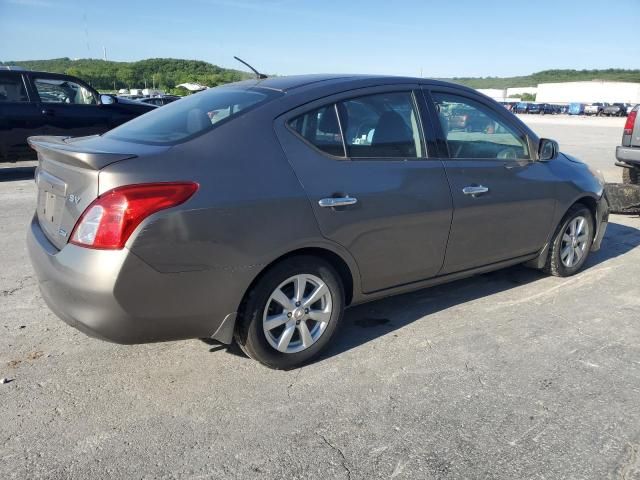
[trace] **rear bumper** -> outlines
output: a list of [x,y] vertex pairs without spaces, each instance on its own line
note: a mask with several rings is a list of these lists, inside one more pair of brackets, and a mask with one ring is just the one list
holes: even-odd
[[128,344],[215,336],[222,329],[229,335],[224,318],[234,318],[233,296],[224,287],[226,279],[218,278],[219,283],[212,283],[211,271],[200,272],[160,273],[127,249],[117,250],[93,250],[69,244],[59,251],[48,241],[35,216],[28,230],[27,246],[43,298],[52,311],[65,322],[90,336],[118,343]]
[[616,146],[616,160],[627,163],[635,164],[639,167],[640,161],[640,147],[630,147]]

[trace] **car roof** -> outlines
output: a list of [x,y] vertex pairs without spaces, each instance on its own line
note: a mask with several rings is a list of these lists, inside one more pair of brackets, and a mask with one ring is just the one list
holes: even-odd
[[314,84],[334,85],[342,85],[347,86],[350,84],[361,83],[365,81],[375,82],[381,85],[397,83],[405,83],[438,84],[444,86],[454,85],[463,89],[468,88],[461,85],[443,81],[431,79],[397,76],[392,76],[365,74],[308,74],[304,75],[298,75],[271,77],[264,79],[247,80],[226,85],[233,86],[238,86],[263,88],[285,92]]

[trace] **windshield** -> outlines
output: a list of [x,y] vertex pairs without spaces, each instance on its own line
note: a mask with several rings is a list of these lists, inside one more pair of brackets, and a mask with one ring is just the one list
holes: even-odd
[[224,87],[207,90],[176,101],[138,117],[106,133],[106,137],[133,142],[160,145],[174,144],[185,141],[210,130],[249,109],[277,96],[276,92],[259,91]]

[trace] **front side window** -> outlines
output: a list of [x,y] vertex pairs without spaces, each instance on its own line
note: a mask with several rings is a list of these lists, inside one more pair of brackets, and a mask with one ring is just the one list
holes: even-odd
[[306,113],[293,119],[289,124],[291,128],[307,141],[320,150],[334,156],[344,157],[345,153],[341,133],[340,125],[336,111],[335,105],[331,104]]
[[450,158],[489,159],[513,160],[520,159],[531,159],[526,138],[500,118],[497,113],[479,102],[460,96],[442,93],[433,93],[433,97],[442,129],[447,141]]
[[0,103],[15,102],[28,102],[29,100],[21,76],[10,76],[0,75]]
[[338,103],[347,152],[347,156],[357,158],[417,158],[423,156],[423,151],[417,113],[412,92],[393,92],[370,95],[354,98]]
[[229,87],[219,87],[191,95],[177,102],[173,102],[138,117],[104,134],[105,136],[127,141],[160,145],[169,145],[187,140],[210,130],[222,123],[270,99],[280,95],[276,92],[248,90]]
[[35,78],[34,83],[35,87],[38,92],[41,102],[46,103],[76,104],[83,105],[93,105],[97,104],[97,100],[92,92],[80,84],[65,79],[43,78]]

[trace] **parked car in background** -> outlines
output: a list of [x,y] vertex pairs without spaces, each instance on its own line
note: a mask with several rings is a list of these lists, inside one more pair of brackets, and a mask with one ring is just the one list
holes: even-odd
[[541,111],[541,104],[531,103],[529,104],[528,105],[528,109],[527,113],[532,114],[539,114]]
[[331,341],[348,306],[525,262],[556,276],[571,276],[581,269],[591,251],[599,249],[609,217],[603,179],[576,158],[560,153],[556,142],[541,138],[496,102],[467,87],[433,80],[379,76],[311,75],[240,82],[207,90],[150,112],[100,136],[72,139],[50,136],[29,138],[39,157],[37,210],[28,231],[28,248],[44,300],[63,320],[94,336],[124,343],[207,337],[228,343],[234,339],[247,355],[273,368],[295,368],[317,356]]
[[4,70],[0,71],[0,161],[12,161],[35,158],[35,152],[27,146],[27,137],[34,135],[51,135],[82,136],[102,133],[144,113],[148,112],[156,107],[126,100],[107,95],[100,95],[85,82],[73,76],[17,69]]
[[608,116],[627,116],[627,105],[623,103],[614,103],[604,107],[603,111],[603,115]]
[[616,148],[616,153],[617,165],[623,168],[622,175],[623,183],[639,185],[640,171],[640,122],[637,118],[640,109],[640,105],[636,105],[628,115],[623,131],[621,145]]
[[570,103],[568,107],[568,114],[571,115],[583,115],[584,113],[585,105],[581,103]]
[[584,114],[587,115],[592,116],[596,115],[598,116],[603,114],[604,109],[607,104],[597,102],[588,105],[584,107]]
[[159,96],[148,97],[144,97],[138,100],[140,102],[152,105],[158,106],[162,106],[182,98],[183,97],[172,95],[157,95]]
[[515,113],[524,114],[530,113],[530,109],[532,104],[525,102],[521,102],[515,105]]
[[529,113],[537,113],[542,115],[547,114],[553,114],[558,112],[555,106],[547,103],[542,103],[540,104],[531,104],[530,106]]

